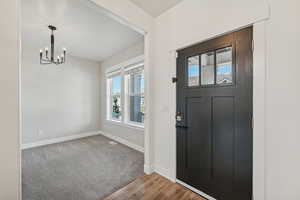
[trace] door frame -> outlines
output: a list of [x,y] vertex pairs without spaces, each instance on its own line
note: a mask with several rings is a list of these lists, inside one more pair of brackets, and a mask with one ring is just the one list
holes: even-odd
[[[200,42],[209,40],[229,33],[234,32],[246,27],[253,26],[253,125],[254,123],[253,132],[253,199],[265,199],[265,100],[266,74],[267,54],[266,31],[266,19],[258,22],[242,27],[238,29],[208,38]],[[177,169],[176,165],[177,161],[176,154],[176,130],[175,126],[176,122],[175,118],[176,108],[176,84],[173,84],[171,93],[174,100],[172,103],[173,107],[172,106],[172,111],[174,114],[172,121],[174,125],[172,128],[171,149],[172,154],[171,156],[173,168],[169,178],[174,182],[182,184],[183,182],[177,179],[176,173]],[[177,55],[176,51],[186,48],[187,46],[177,49],[172,52],[174,56],[171,75],[176,78],[177,63],[176,62]],[[209,199],[210,197],[188,185],[184,185],[195,192],[199,193],[203,195]],[[196,44],[199,43],[200,41],[194,43]]]

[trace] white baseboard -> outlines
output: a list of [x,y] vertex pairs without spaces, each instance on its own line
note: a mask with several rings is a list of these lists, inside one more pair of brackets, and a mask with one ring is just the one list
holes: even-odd
[[171,172],[171,171],[159,165],[155,165],[154,170],[155,172],[168,179],[173,182],[177,182],[176,181],[173,177],[172,179]]
[[62,137],[51,139],[35,142],[31,143],[27,143],[22,145],[22,149],[28,149],[36,147],[48,145],[53,144],[69,141],[82,138],[98,135],[101,133],[98,131],[94,131],[92,132],[82,133],[80,134],[68,136]]
[[99,131],[99,133],[106,137],[116,141],[131,148],[141,152],[144,153],[144,148],[131,142],[127,140],[111,134],[101,131]]
[[144,173],[149,175],[150,174],[154,172],[153,167],[149,166],[151,165],[146,165],[145,163],[144,168]]

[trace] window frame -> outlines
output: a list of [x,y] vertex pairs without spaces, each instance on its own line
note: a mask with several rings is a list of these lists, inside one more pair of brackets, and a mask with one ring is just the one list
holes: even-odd
[[[130,84],[125,80],[126,78],[126,72],[133,69],[138,68],[143,66],[143,74],[144,72],[144,56],[142,55],[115,66],[110,67],[106,72],[106,121],[111,124],[140,130],[144,130],[144,123],[140,123],[131,121],[129,119],[129,113],[130,109],[128,103],[128,98],[129,96],[127,95],[128,91],[126,91],[126,84]],[[112,107],[111,103],[112,93],[111,88],[112,90],[112,82],[111,84],[112,78],[112,77],[120,75],[121,77],[121,116],[120,120],[116,120],[112,118]],[[145,91],[144,93],[144,98],[145,96]]]

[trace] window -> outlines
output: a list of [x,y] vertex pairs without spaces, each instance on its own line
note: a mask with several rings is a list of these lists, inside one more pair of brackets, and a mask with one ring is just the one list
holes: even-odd
[[113,76],[112,75],[109,79],[108,77],[108,95],[108,110],[109,116],[108,118],[112,120],[121,121],[122,116],[121,95],[121,85],[122,78],[121,80],[121,75],[117,75]]
[[[234,85],[235,81],[235,66],[233,61],[234,49],[231,45],[226,47],[217,49],[204,53],[190,57],[187,57],[187,87],[211,87],[226,86],[230,86]],[[200,69],[199,67],[200,64]]]
[[126,71],[125,81],[126,89],[125,87],[126,98],[126,102],[125,106],[126,106],[128,112],[126,112],[127,116],[126,117],[127,122],[132,123],[138,123],[143,124],[144,122],[145,105],[144,102],[144,73],[143,66],[142,66]]
[[201,57],[201,85],[210,85],[214,84],[214,64],[215,66],[214,59],[214,52],[207,52],[209,53],[202,54]]
[[108,72],[107,75],[107,120],[117,122],[121,125],[123,124],[128,126],[143,127],[144,123],[145,109],[145,97],[144,90],[145,92],[144,73],[144,65],[141,61],[139,63],[127,65],[119,68],[113,72]]
[[194,57],[189,57],[188,60],[188,86],[191,87],[195,86],[199,86],[199,56],[192,56]]
[[217,79],[217,84],[232,84],[233,80],[232,71],[232,47],[228,47],[226,48],[220,49],[216,51],[217,61],[217,75],[216,73]]

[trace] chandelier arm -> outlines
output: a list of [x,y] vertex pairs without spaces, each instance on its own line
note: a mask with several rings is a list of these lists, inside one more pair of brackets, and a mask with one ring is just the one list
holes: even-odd
[[48,60],[41,60],[40,63],[43,64],[51,64],[52,62]]
[[53,63],[49,62],[42,62],[39,64],[44,65],[49,65]]
[[51,60],[46,58],[44,58],[41,59],[42,61],[51,62]]
[[57,65],[62,64],[58,61],[53,61],[53,63]]

